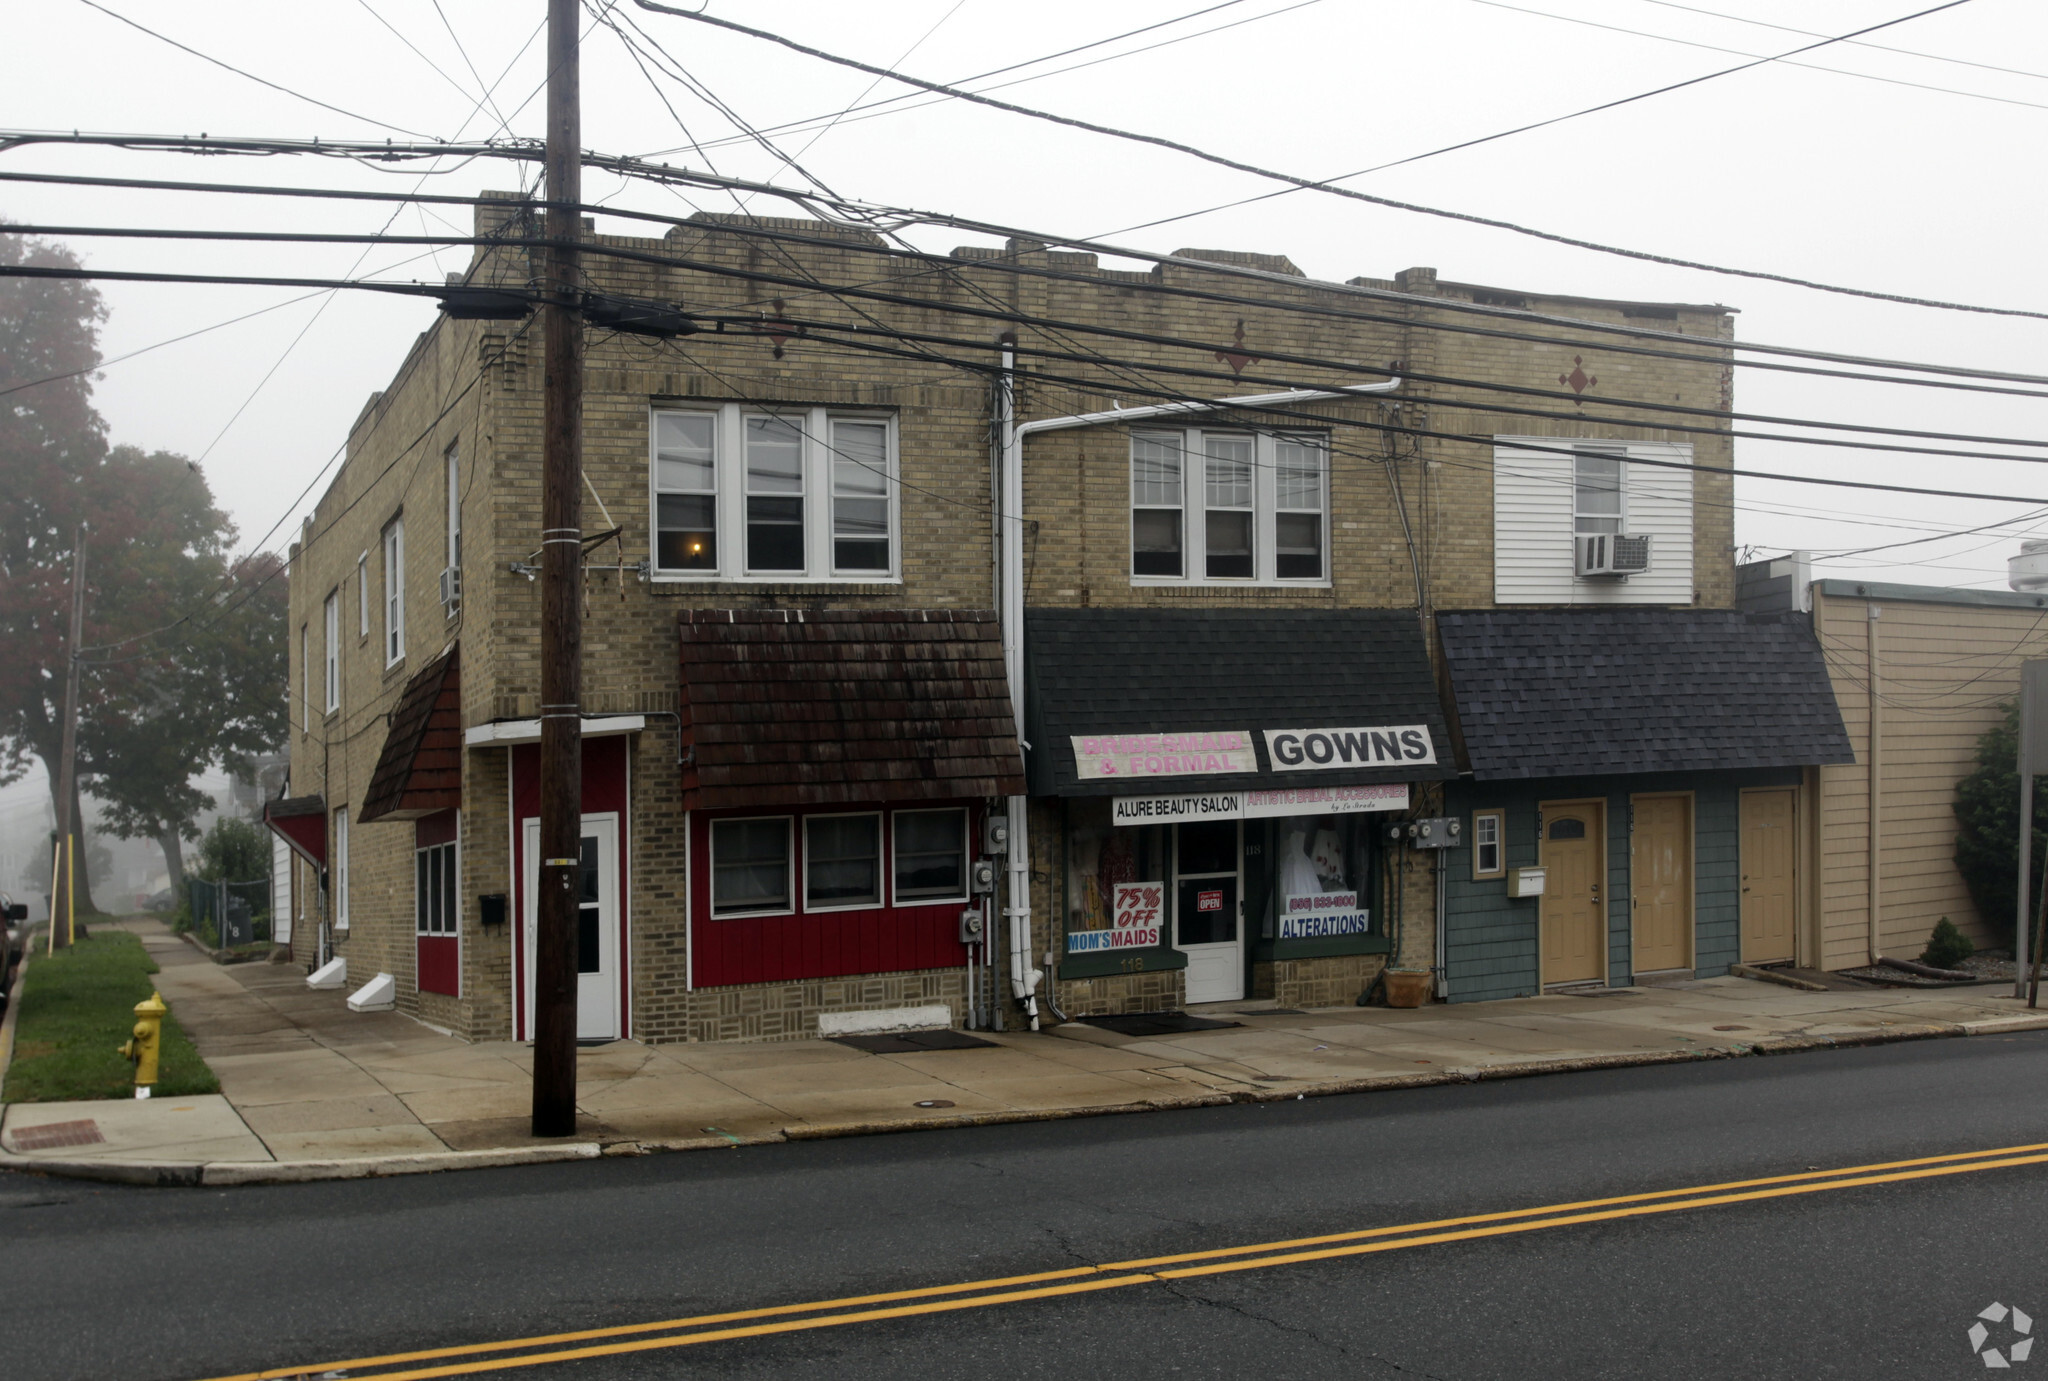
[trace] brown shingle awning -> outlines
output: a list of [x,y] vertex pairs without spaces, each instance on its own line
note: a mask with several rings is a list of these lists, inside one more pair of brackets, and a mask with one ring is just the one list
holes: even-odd
[[325,869],[327,846],[327,814],[324,799],[318,795],[268,800],[264,807],[264,824],[298,855],[317,869]]
[[461,808],[461,734],[459,644],[419,671],[409,680],[391,717],[388,736],[370,782],[359,819],[362,824],[382,819],[415,819],[438,811]]
[[990,611],[919,611],[686,610],[680,616],[681,667],[679,707],[687,752],[683,772],[684,809],[1000,796],[1023,793],[1022,765],[1006,683],[998,624]]

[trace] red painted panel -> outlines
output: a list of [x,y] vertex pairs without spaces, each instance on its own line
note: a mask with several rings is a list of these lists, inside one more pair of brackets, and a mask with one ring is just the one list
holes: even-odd
[[417,935],[417,981],[419,991],[459,997],[459,978],[460,962],[458,937],[445,935],[433,936]]
[[[967,954],[958,937],[960,902],[728,919],[711,918],[709,870],[710,820],[770,813],[795,815],[797,899],[800,905],[803,870],[803,809],[779,809],[693,813],[691,824],[690,928],[695,985],[703,987],[963,966]],[[885,813],[885,859],[893,856],[893,804],[880,807]],[[969,808],[969,840],[979,837],[979,802],[960,801]],[[904,801],[902,807],[929,808],[942,802]],[[841,813],[845,807],[832,806],[818,813]]]
[[455,842],[458,838],[459,811],[449,810],[418,818],[415,822],[415,848],[424,848]]

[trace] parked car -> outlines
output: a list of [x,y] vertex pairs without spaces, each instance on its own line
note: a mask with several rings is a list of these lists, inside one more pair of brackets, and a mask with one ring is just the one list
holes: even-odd
[[149,895],[142,899],[142,909],[159,913],[171,911],[175,907],[176,893],[174,888],[166,888]]

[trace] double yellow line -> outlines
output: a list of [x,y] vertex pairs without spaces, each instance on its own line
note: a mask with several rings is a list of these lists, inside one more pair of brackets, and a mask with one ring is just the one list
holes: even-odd
[[994,1306],[1187,1278],[1355,1256],[1501,1235],[1829,1191],[2048,1163],[2047,1142],[1465,1216],[907,1290],[288,1367],[215,1378],[209,1381],[280,1381],[341,1370],[355,1381],[415,1381]]

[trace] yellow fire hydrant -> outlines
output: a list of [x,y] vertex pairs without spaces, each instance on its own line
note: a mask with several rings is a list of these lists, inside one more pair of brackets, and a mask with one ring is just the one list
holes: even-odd
[[159,993],[153,991],[150,998],[136,1005],[133,1010],[137,1018],[130,1041],[121,1046],[118,1052],[135,1064],[135,1098],[150,1099],[153,1085],[158,1081],[162,1021],[169,1011]]

